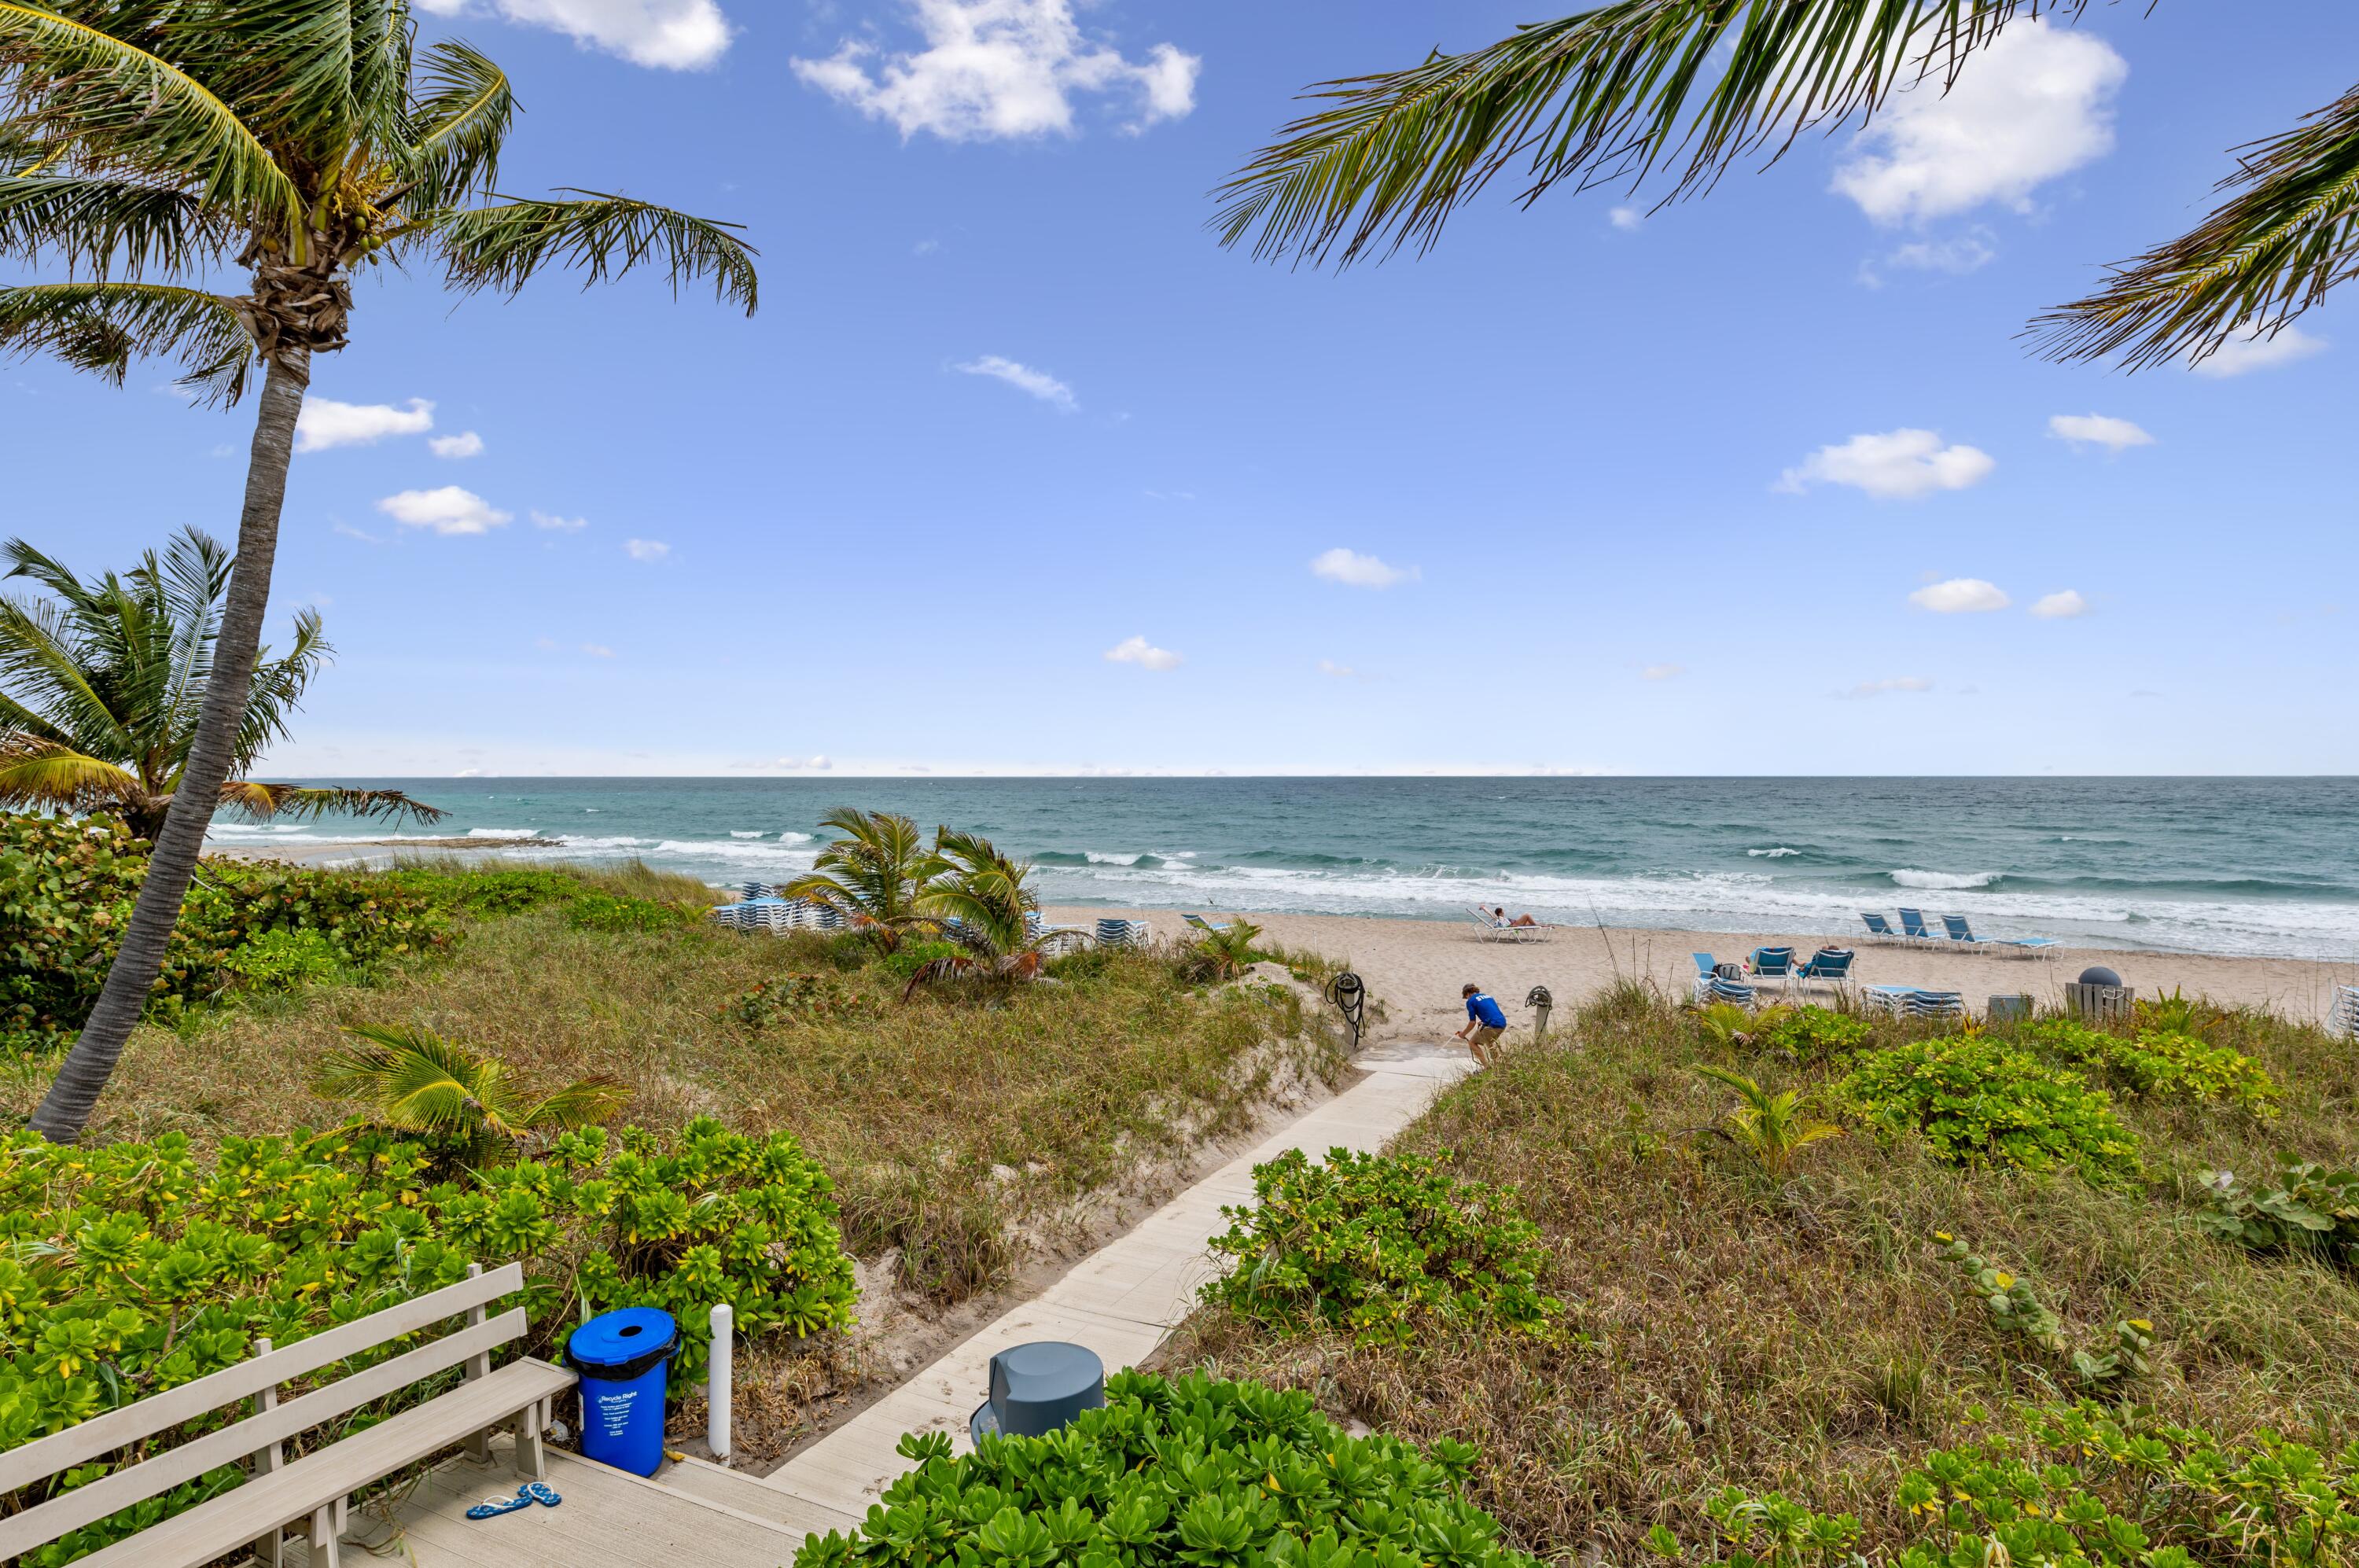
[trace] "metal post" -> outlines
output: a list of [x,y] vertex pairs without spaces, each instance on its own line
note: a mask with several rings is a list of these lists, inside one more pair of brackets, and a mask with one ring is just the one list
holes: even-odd
[[1527,994],[1527,1004],[1534,1009],[1536,1014],[1534,1040],[1536,1045],[1545,1040],[1549,1015],[1552,1008],[1552,995],[1545,985],[1535,985]]
[[718,1303],[712,1308],[710,1317],[711,1336],[708,1365],[708,1445],[715,1463],[726,1464],[730,1456],[733,1384],[733,1345],[734,1311],[728,1303]]
[[1364,1027],[1365,995],[1364,985],[1357,973],[1346,970],[1334,976],[1326,988],[1327,998],[1339,1008],[1351,1036],[1351,1049],[1355,1055],[1358,1051]]

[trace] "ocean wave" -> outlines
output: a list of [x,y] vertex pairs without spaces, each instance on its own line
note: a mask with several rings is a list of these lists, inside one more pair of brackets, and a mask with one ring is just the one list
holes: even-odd
[[502,841],[531,840],[543,837],[538,829],[522,829],[477,827],[467,830],[465,837],[472,840]]
[[742,832],[738,831],[732,831],[729,836],[734,840],[760,840],[766,836],[765,833],[761,831]]
[[1780,846],[1767,849],[1754,848],[1746,851],[1749,857],[1773,859],[1798,856],[1803,852],[1792,847]]
[[792,831],[783,831],[777,835],[778,842],[784,844],[799,844],[811,842],[812,834]]
[[1913,889],[1954,891],[1984,888],[1999,883],[2006,874],[2000,872],[1985,872],[1957,874],[1913,869],[1897,869],[1887,874],[1896,886]]

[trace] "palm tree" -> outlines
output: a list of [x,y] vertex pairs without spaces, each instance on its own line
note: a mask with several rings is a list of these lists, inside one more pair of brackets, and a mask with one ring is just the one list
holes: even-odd
[[842,834],[819,853],[812,871],[788,883],[782,890],[785,898],[812,900],[838,910],[872,933],[888,953],[898,945],[902,931],[921,921],[917,906],[921,885],[947,868],[939,856],[925,847],[920,831],[911,819],[890,813],[874,813],[843,806],[830,812],[821,823]]
[[[1667,171],[1666,201],[1707,191],[1734,162],[1759,151],[1774,162],[1804,131],[1865,123],[1894,89],[1939,76],[1945,90],[2011,19],[2079,16],[2084,0],[1613,0],[1463,54],[1434,53],[1416,67],[1319,83],[1304,95],[1330,103],[1288,125],[1219,192],[1225,204],[1212,223],[1228,246],[1252,237],[1255,255],[1339,263],[1436,243],[1449,217],[1503,171],[1516,168],[1525,205],[1568,180],[1578,189]],[[2191,232],[2120,265],[2099,291],[2042,315],[2032,324],[2044,354],[2063,362],[2120,354],[2130,368],[2208,356],[2235,335],[2278,331],[2359,269],[2359,87],[2289,131],[2240,150],[2238,166],[2217,188],[2234,195]]]
[[[454,40],[418,47],[408,0],[0,0],[0,258],[61,265],[66,280],[0,288],[0,349],[48,353],[121,385],[134,359],[159,354],[181,367],[179,385],[205,401],[233,403],[263,370],[232,576],[194,729],[136,909],[101,995],[31,1125],[56,1141],[78,1139],[140,1014],[240,744],[267,598],[294,432],[315,357],[345,345],[354,270],[381,263],[437,265],[454,289],[513,293],[546,267],[572,266],[594,282],[647,264],[666,268],[673,286],[709,278],[722,298],[755,309],[753,254],[728,228],[625,197],[573,191],[548,199],[506,197],[495,190],[495,167],[516,107],[507,78],[490,60]],[[229,271],[247,276],[246,293],[214,292],[212,280]]]
[[[86,583],[21,539],[0,547],[10,577],[31,576],[55,599],[0,598],[0,807],[118,816],[138,837],[153,839],[160,831],[188,761],[234,562],[223,546],[191,527],[174,538],[162,554],[150,550],[128,575]],[[445,813],[394,790],[321,788],[257,781],[245,775],[269,743],[288,735],[288,721],[306,687],[332,653],[314,610],[299,612],[291,650],[275,659],[260,648],[230,777],[220,787],[220,806],[254,820],[332,814],[431,822]]]
[[1029,883],[1036,868],[1029,863],[1010,859],[982,835],[938,827],[933,853],[940,868],[920,889],[916,906],[922,915],[941,922],[944,934],[962,951],[930,962],[915,972],[908,988],[951,977],[963,976],[999,981],[1028,980],[1038,975],[1045,961],[1049,935],[1034,933],[1028,918],[1039,909],[1038,897]]
[[628,1087],[608,1075],[592,1076],[536,1099],[513,1082],[500,1059],[475,1051],[428,1030],[405,1026],[348,1025],[343,1031],[364,1043],[327,1054],[317,1072],[316,1088],[326,1098],[366,1101],[366,1118],[386,1127],[457,1142],[469,1155],[483,1156],[509,1142],[550,1130],[567,1131],[605,1121],[631,1097]]
[[1261,928],[1239,917],[1234,917],[1225,927],[1201,934],[1190,949],[1200,972],[1217,981],[1234,980],[1261,957],[1254,944],[1261,934]]

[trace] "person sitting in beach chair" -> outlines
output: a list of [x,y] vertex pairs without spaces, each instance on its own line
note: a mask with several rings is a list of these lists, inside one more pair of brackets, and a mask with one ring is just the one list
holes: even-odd
[[1493,1064],[1493,1047],[1503,1034],[1506,1025],[1506,1015],[1498,1003],[1474,985],[1469,984],[1462,987],[1462,996],[1465,1005],[1468,1021],[1455,1037],[1469,1044],[1471,1053],[1478,1065],[1486,1068]]
[[1531,928],[1540,924],[1527,912],[1510,919],[1506,917],[1503,907],[1495,907],[1493,910],[1494,920],[1505,927]]

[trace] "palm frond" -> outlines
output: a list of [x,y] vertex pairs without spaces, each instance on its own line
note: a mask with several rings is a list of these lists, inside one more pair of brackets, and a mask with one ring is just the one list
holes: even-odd
[[1233,247],[1253,234],[1253,255],[1316,263],[1434,244],[1450,216],[1506,169],[1526,160],[1526,205],[1562,182],[1640,181],[1658,166],[1683,159],[1665,201],[1706,187],[1735,160],[1766,147],[1772,160],[1808,128],[1833,129],[1873,114],[1894,87],[1940,72],[1947,79],[2013,16],[2079,12],[2083,0],[1615,0],[1572,16],[1522,27],[1506,40],[1464,54],[1434,54],[1415,68],[1321,83],[1303,96],[1332,104],[1296,120],[1214,194],[1223,203],[1211,225]]
[[[10,75],[20,118],[96,164],[195,185],[207,207],[279,223],[299,249],[306,213],[301,193],[256,134],[213,89],[179,66],[100,25],[19,0],[0,0],[0,68]],[[187,8],[152,36],[173,36],[209,19],[201,8]],[[106,17],[111,27],[130,30],[123,18]]]
[[2130,370],[2173,361],[2198,362],[2245,332],[2272,334],[2322,300],[2332,287],[2359,274],[2359,87],[2355,87],[2289,133],[2244,148],[2239,169],[2217,189],[2240,191],[2189,233],[2114,268],[2104,289],[2036,320],[2031,328],[2043,356],[2059,361],[2092,360],[2119,354]]
[[412,114],[414,201],[420,208],[440,208],[492,188],[495,180],[498,157],[516,108],[507,76],[496,64],[464,44],[445,40],[429,45],[424,53]]
[[86,644],[70,607],[38,600],[11,598],[0,601],[0,688],[22,707],[38,712],[57,735],[67,736],[74,747],[127,763],[139,746],[108,690],[116,684],[87,657]]
[[150,269],[171,271],[217,261],[234,248],[233,230],[190,193],[142,182],[104,177],[49,173],[0,175],[0,255],[29,261],[53,251],[69,269],[103,280],[116,273],[136,280]]
[[[211,660],[234,565],[230,550],[197,528],[188,528],[168,541],[161,565],[152,572],[156,593],[169,630],[168,673],[158,702],[168,724],[177,724],[185,715],[192,722],[211,670]],[[266,685],[263,703],[249,699],[249,716],[258,705],[270,712]]]
[[323,1054],[314,1083],[322,1097],[363,1101],[375,1119],[396,1128],[442,1136],[470,1137],[506,1129],[484,1080],[485,1062],[455,1042],[424,1029],[404,1026],[347,1025],[344,1031],[364,1043]]
[[223,787],[222,802],[256,820],[277,818],[313,820],[332,816],[429,825],[448,815],[446,811],[418,800],[401,791],[390,789],[303,786],[232,779]]
[[633,1092],[627,1084],[611,1075],[600,1074],[567,1085],[529,1106],[523,1114],[523,1126],[535,1130],[549,1128],[568,1131],[602,1123],[617,1114],[630,1099]]
[[50,352],[71,365],[123,385],[133,359],[154,355],[174,358],[187,368],[177,383],[202,402],[230,404],[242,397],[255,355],[255,343],[230,300],[190,288],[125,281],[94,281],[0,288],[0,350],[23,354]]
[[585,271],[585,286],[607,280],[644,266],[664,267],[676,295],[683,284],[710,277],[720,300],[743,304],[750,317],[757,307],[754,251],[736,236],[737,225],[714,223],[631,199],[579,191],[581,201],[508,200],[490,207],[438,212],[419,220],[418,227],[430,230],[445,259],[451,286],[469,291],[489,289],[512,295],[543,267],[560,265]]
[[0,743],[0,807],[15,810],[87,811],[103,810],[140,794],[139,779],[125,769],[65,746],[19,735]]

